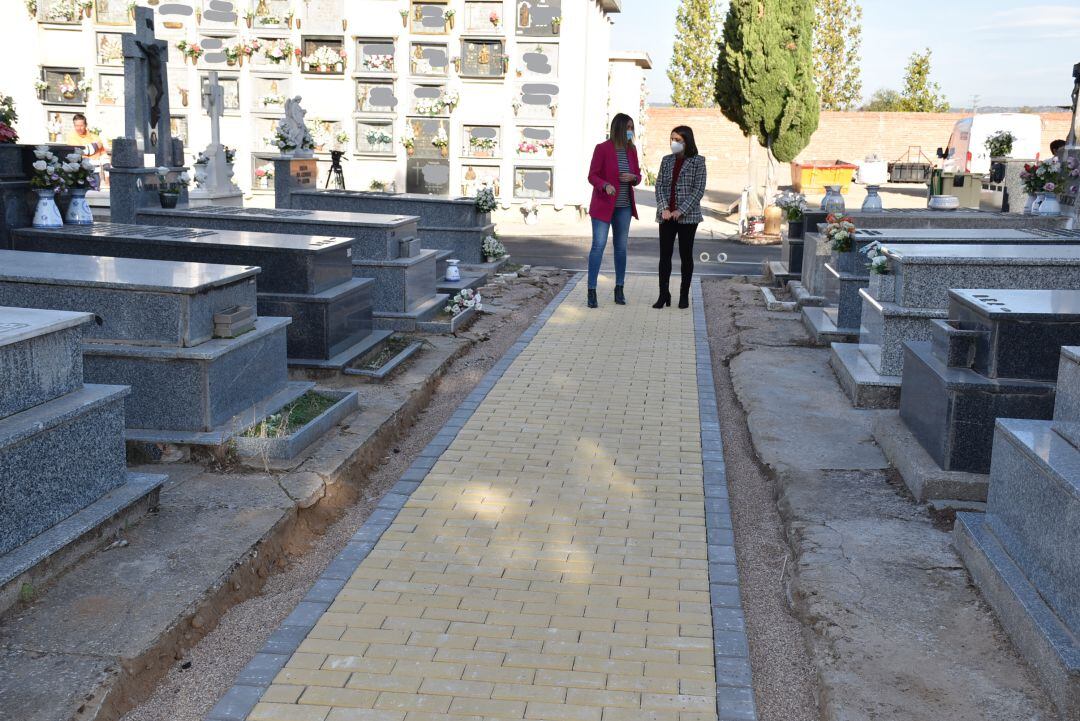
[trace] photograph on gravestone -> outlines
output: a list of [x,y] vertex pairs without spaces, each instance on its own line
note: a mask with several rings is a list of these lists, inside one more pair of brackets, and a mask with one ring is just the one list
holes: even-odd
[[559,35],[561,22],[561,0],[518,0],[516,13],[517,35],[522,36],[532,36]]

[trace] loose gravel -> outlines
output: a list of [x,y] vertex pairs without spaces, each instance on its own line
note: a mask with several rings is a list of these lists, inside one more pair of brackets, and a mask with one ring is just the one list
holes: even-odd
[[741,305],[733,285],[741,281],[705,279],[702,283],[709,340],[720,416],[738,565],[749,644],[755,696],[760,721],[813,721],[820,718],[817,701],[818,678],[803,637],[803,625],[791,612],[786,583],[792,570],[791,557],[776,504],[777,488],[771,477],[758,464],[743,411],[733,389],[727,362],[741,351],[734,310]]

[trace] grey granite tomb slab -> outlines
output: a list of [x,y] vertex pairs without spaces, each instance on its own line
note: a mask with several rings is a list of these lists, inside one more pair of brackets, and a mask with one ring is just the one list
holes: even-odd
[[1004,244],[910,244],[888,247],[889,270],[896,275],[895,297],[881,299],[912,308],[944,308],[948,302],[948,290],[952,288],[1037,289],[1080,288],[1080,245]]
[[161,226],[190,227],[317,236],[330,234],[352,239],[355,258],[391,259],[401,257],[401,241],[416,237],[418,218],[400,214],[380,214],[302,210],[203,206],[171,209],[150,208],[139,210],[138,222]]
[[488,213],[480,213],[476,210],[474,198],[443,198],[425,195],[373,193],[368,192],[326,190],[295,190],[291,193],[279,189],[277,200],[279,208],[290,208],[371,213],[401,213],[420,217],[418,232],[423,248],[451,251],[452,256],[467,264],[482,263],[482,244],[485,237],[495,232]]
[[213,265],[200,263],[15,251],[0,251],[0,304],[93,312],[99,321],[86,327],[84,338],[97,341],[149,345],[194,346],[213,338],[213,314],[233,306],[256,307],[256,267]]
[[83,384],[81,341],[83,331],[94,319],[89,313],[0,306],[0,420],[78,390]]
[[1058,379],[1058,387],[1054,418],[1056,431],[1080,450],[1080,346],[1062,347]]
[[[357,304],[371,298],[364,282],[353,278],[351,239],[347,238],[133,225],[99,224],[92,229],[66,228],[53,230],[19,229],[15,243],[19,250],[49,250],[65,253],[145,258],[165,258],[181,261],[208,259],[219,262],[240,261],[263,269],[257,277],[258,311],[261,315],[279,315],[286,306],[295,310],[295,322],[288,327],[289,362],[306,366],[338,368],[366,352],[383,337],[371,333],[363,318],[372,311]],[[341,329],[356,330],[346,350],[342,350]],[[312,345],[318,338],[327,341],[321,346]],[[320,321],[320,325],[305,325],[309,321]],[[304,304],[311,304],[314,308],[304,309]]]
[[[871,226],[864,228],[857,228],[855,236],[855,247],[857,251],[875,241],[884,245],[941,244],[959,245],[978,244],[1066,245],[1080,242],[1080,230],[1035,227],[1021,228],[976,228],[955,226],[926,228],[894,228],[882,226]],[[818,232],[807,233],[803,264],[802,286],[813,296],[823,296],[825,292],[824,264],[830,261],[833,253],[829,242]],[[869,269],[869,261],[860,255],[865,270]]]
[[131,390],[122,386],[88,385],[60,397],[0,420],[0,496],[5,500],[0,506],[0,554],[5,554],[94,502],[126,481],[124,438],[124,399]]
[[[851,216],[858,227],[877,228],[955,228],[964,229],[987,228],[1050,228],[1063,227],[1065,220],[1060,217],[1032,216],[964,208],[951,211],[938,211],[921,208],[898,208],[872,213],[865,213],[857,209],[846,211],[843,215]],[[827,212],[811,208],[804,213],[806,228],[811,229],[826,221]]]
[[56,229],[21,228],[14,232],[14,249],[114,257],[127,257],[260,267],[261,271],[257,280],[259,292],[318,293],[351,279],[351,240],[347,238],[167,227],[110,223],[99,223],[92,226],[66,226]]
[[958,514],[954,534],[955,545],[970,573],[1018,649],[1031,664],[1066,719],[1080,715],[1080,643],[1076,642],[1080,625],[1080,567],[1075,562],[1075,551],[1080,540],[1080,451],[1054,431],[1052,422],[1000,419],[995,436],[987,514]]

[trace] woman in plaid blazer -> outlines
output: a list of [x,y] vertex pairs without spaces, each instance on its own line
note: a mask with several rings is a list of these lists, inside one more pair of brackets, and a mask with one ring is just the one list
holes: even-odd
[[659,273],[660,297],[653,307],[659,309],[671,305],[671,294],[669,289],[674,243],[678,240],[682,275],[678,308],[689,308],[689,293],[693,270],[693,245],[698,224],[703,221],[700,204],[706,188],[706,159],[698,153],[692,129],[687,126],[677,126],[670,135],[672,154],[663,157],[657,177],[655,188],[657,208],[656,221],[659,225],[660,252]]

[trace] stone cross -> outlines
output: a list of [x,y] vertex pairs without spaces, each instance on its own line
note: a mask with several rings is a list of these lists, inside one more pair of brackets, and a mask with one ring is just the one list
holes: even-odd
[[168,43],[155,37],[154,10],[144,7],[135,7],[135,32],[122,35],[125,77],[125,136],[135,141],[141,153],[154,155],[156,166],[170,166],[183,161],[179,158],[173,159],[167,73]]
[[212,194],[216,194],[235,190],[228,167],[224,148],[220,141],[220,120],[224,111],[224,91],[220,84],[217,71],[210,71],[208,75],[207,85],[202,94],[202,106],[209,116],[211,124],[211,142],[204,153],[208,160],[204,190]]

